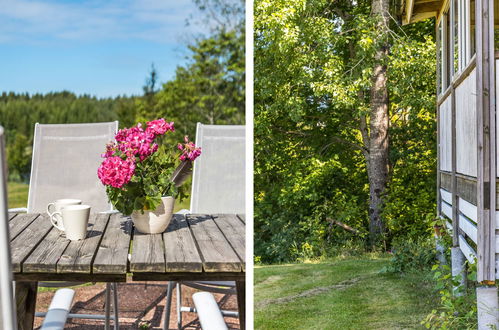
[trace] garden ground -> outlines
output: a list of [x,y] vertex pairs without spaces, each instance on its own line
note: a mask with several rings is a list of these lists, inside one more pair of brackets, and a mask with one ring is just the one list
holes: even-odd
[[255,266],[255,329],[398,329],[421,328],[420,322],[438,305],[439,299],[434,295],[433,286],[429,273],[414,273],[402,275],[383,272],[383,270],[389,263],[389,256],[368,256],[313,263],[289,264],[265,266]]

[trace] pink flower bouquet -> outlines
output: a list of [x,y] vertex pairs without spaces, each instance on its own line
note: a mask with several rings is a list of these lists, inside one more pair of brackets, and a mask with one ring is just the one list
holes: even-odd
[[186,163],[193,162],[201,153],[201,148],[197,147],[185,136],[183,144],[168,148],[158,143],[164,135],[175,130],[174,123],[161,118],[146,123],[145,128],[140,123],[135,127],[120,129],[115,137],[115,141],[108,144],[105,153],[101,154],[104,159],[97,172],[98,177],[105,186],[109,198],[115,208],[124,214],[129,215],[135,210],[154,210],[161,201],[162,196],[183,196],[182,187],[172,180],[172,175],[177,167],[185,167]]

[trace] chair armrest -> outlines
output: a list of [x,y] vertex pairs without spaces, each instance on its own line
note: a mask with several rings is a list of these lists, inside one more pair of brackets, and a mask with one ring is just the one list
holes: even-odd
[[27,213],[28,211],[26,207],[21,207],[23,208],[14,208],[8,209],[8,212],[11,213],[17,213],[22,212]]
[[119,213],[119,211],[117,210],[110,210],[106,211],[98,212],[100,214],[112,214]]
[[186,215],[191,213],[190,210],[185,209],[181,209],[183,210],[180,210],[174,214],[179,214]]
[[221,312],[219,307],[213,295],[207,292],[197,292],[192,296],[202,329],[205,330],[223,330],[228,329]]
[[43,330],[61,330],[63,329],[70,311],[75,292],[74,290],[66,288],[57,290],[53,298],[46,315],[41,328]]

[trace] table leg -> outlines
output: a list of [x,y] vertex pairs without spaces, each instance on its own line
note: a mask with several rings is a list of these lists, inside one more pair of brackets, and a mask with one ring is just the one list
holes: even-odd
[[237,300],[238,304],[239,318],[240,328],[241,330],[245,330],[245,281],[243,280],[241,281],[236,281]]
[[38,282],[15,282],[15,296],[16,300],[17,320],[18,330],[32,330],[33,328],[36,302]]

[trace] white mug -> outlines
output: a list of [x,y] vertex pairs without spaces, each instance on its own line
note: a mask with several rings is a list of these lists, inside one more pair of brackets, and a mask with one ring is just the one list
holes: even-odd
[[[62,208],[60,212],[55,212],[51,215],[50,220],[54,226],[60,230],[64,230],[66,237],[70,240],[80,240],[86,237],[88,223],[91,206],[87,205],[67,205]],[[63,228],[58,225],[54,218],[54,217],[58,216],[62,218]]]
[[[82,201],[78,199],[59,199],[54,202],[47,205],[47,213],[51,218],[54,212],[61,212],[62,208],[69,205],[78,205],[82,203]],[[57,220],[56,219],[57,226],[63,229],[59,229],[63,231],[64,231],[64,227],[62,221],[57,222]],[[54,208],[53,212],[49,211],[51,206]]]

